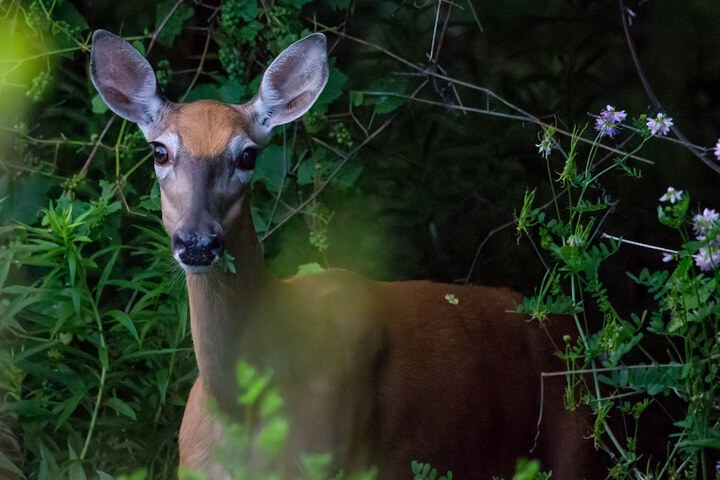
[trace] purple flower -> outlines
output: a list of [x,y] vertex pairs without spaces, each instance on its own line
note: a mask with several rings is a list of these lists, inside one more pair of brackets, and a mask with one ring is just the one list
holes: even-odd
[[667,263],[674,260],[675,258],[674,254],[670,253],[664,252],[662,257],[662,261],[665,263]]
[[605,109],[600,114],[601,118],[610,122],[614,124],[618,124],[619,123],[626,119],[627,115],[625,111],[621,110],[617,111],[613,106],[607,105]]
[[675,190],[673,186],[669,186],[666,193],[658,199],[662,202],[668,201],[672,204],[681,199],[683,194],[683,190]]
[[717,267],[720,263],[720,249],[711,247],[701,247],[697,253],[693,255],[696,266],[703,271],[711,271]]
[[[719,161],[720,163],[720,138],[719,138],[714,148],[714,154],[718,162]],[[719,463],[720,465],[720,462],[718,462]]]
[[720,215],[714,210],[705,208],[702,214],[698,214],[693,217],[693,228],[699,241],[705,240],[708,233],[716,227]]
[[601,118],[597,118],[595,124],[596,122],[594,129],[600,132],[600,136],[607,136],[611,138],[617,133],[618,129],[616,126],[616,124],[609,120]]
[[670,127],[674,125],[672,118],[667,116],[662,113],[658,113],[655,119],[651,118],[647,120],[646,124],[652,135],[657,135],[664,136],[668,134]]
[[627,116],[624,110],[617,111],[613,106],[607,105],[605,109],[600,114],[598,118],[596,118],[594,127],[596,131],[600,132],[600,136],[607,136],[611,138],[618,132],[618,126]]

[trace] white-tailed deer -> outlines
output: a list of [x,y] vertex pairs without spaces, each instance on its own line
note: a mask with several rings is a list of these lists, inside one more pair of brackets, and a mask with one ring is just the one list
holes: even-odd
[[[213,446],[223,441],[223,426],[206,409],[209,397],[227,415],[238,415],[236,365],[241,360],[274,373],[273,378],[284,397],[291,428],[282,467],[286,478],[300,477],[297,461],[299,453],[333,451],[336,466],[348,473],[376,465],[380,479],[411,478],[410,461],[419,460],[451,471],[461,480],[512,474],[517,457],[536,457],[561,480],[604,477],[602,469],[595,469],[592,442],[582,439],[588,428],[584,418],[563,408],[564,380],[547,380],[537,449],[532,452],[541,402],[541,372],[562,370],[564,366],[554,355],[553,341],[572,329],[556,318],[547,331],[510,312],[520,297],[508,289],[450,285],[419,281],[379,283],[346,271],[335,270],[278,281],[266,269],[251,218],[247,195],[257,155],[273,127],[295,120],[310,108],[327,82],[326,40],[322,34],[312,34],[285,49],[266,70],[256,97],[244,105],[230,105],[207,100],[186,104],[171,103],[161,95],[151,66],[129,43],[101,29],[93,35],[91,78],[100,95],[114,112],[139,126],[152,147],[156,174],[161,187],[163,223],[170,237],[174,257],[186,273],[193,341],[200,375],[190,393],[179,436],[181,464],[207,472],[211,478],[229,478],[212,456]],[[227,272],[216,264],[225,250],[234,257],[236,273]],[[446,294],[454,295],[458,302],[446,301]]]

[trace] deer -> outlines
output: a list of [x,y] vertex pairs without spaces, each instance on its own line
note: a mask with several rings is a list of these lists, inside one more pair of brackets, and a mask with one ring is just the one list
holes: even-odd
[[[555,342],[573,330],[571,322],[555,317],[544,328],[513,312],[522,296],[507,288],[434,283],[422,280],[390,282],[374,281],[347,270],[335,269],[284,279],[275,278],[266,266],[250,212],[249,190],[256,162],[274,127],[297,120],[310,108],[323,90],[329,75],[325,35],[315,32],[284,49],[265,70],[256,96],[245,104],[226,104],[211,99],[179,104],[164,98],[150,63],[124,39],[99,29],[92,36],[90,78],[101,97],[114,113],[138,126],[151,146],[155,173],[161,190],[162,223],[169,236],[172,255],[186,275],[192,339],[199,374],[188,398],[179,433],[180,466],[198,470],[213,480],[231,478],[212,451],[228,439],[216,412],[242,419],[235,371],[240,360],[273,372],[273,382],[282,393],[291,428],[280,467],[284,478],[300,478],[299,456],[304,452],[333,452],[333,466],[349,474],[374,467],[379,479],[411,478],[410,462],[416,459],[453,472],[460,479],[488,479],[495,475],[512,476],[517,458],[538,458],[556,479],[605,478],[598,467],[592,442],[583,438],[589,430],[586,415],[563,408],[564,379],[547,379],[541,392],[541,372],[562,371],[565,366],[555,353]],[[234,258],[235,272],[219,267],[225,252]]]

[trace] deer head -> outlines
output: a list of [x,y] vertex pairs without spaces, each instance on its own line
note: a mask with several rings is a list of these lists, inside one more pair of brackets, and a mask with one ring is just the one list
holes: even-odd
[[90,71],[92,82],[110,109],[123,118],[137,124],[152,148],[156,175],[161,189],[163,223],[172,241],[173,256],[188,274],[207,273],[224,252],[226,236],[239,226],[247,207],[245,200],[252,177],[258,153],[268,138],[273,127],[293,121],[307,111],[319,96],[327,81],[328,71],[325,36],[318,33],[310,35],[289,46],[272,63],[263,75],[258,94],[246,104],[226,104],[208,99],[185,104],[171,102],[162,95],[152,68],[146,59],[126,41],[104,30],[97,30],[93,36]]

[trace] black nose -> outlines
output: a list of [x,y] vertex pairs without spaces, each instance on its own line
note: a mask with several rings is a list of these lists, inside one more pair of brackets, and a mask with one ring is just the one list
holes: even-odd
[[172,246],[174,255],[185,265],[194,266],[209,266],[222,255],[224,248],[224,240],[221,233],[197,234],[188,230],[180,229],[172,236]]

